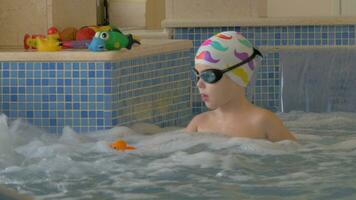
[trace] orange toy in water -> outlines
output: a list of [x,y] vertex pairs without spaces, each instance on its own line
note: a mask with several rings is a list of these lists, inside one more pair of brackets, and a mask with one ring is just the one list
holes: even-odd
[[132,146],[128,146],[126,142],[127,141],[121,140],[123,139],[119,139],[115,141],[110,145],[110,146],[115,149],[119,151],[131,150],[135,150],[136,148]]

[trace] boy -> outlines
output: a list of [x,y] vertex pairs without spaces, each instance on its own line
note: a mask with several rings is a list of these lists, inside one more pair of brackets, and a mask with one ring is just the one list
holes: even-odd
[[219,33],[204,41],[199,48],[195,57],[195,73],[197,80],[197,86],[202,99],[207,107],[212,110],[201,114],[194,117],[186,128],[187,132],[212,132],[234,137],[244,137],[258,139],[266,139],[274,142],[284,140],[297,140],[284,126],[281,120],[273,113],[265,109],[257,107],[248,101],[245,95],[245,88],[249,82],[255,68],[255,63],[253,59],[257,56],[262,56],[258,50],[252,47],[251,43],[238,32],[230,31]]

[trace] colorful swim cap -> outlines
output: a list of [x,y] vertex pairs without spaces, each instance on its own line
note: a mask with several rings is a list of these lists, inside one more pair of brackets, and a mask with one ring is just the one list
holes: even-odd
[[[204,41],[199,48],[196,54],[195,59],[195,64],[202,64],[210,66],[211,68],[223,70],[227,68],[235,65],[239,63],[248,59],[253,53],[254,49],[251,43],[240,33],[233,31],[225,31],[217,34]],[[255,61],[251,60],[245,64],[230,71],[226,72],[230,79],[242,87],[246,87],[248,84],[255,68]]]

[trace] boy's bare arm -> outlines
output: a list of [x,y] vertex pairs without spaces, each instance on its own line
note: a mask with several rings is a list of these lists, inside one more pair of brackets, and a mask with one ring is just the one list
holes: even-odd
[[197,117],[194,117],[190,122],[186,128],[185,129],[186,132],[196,132],[198,131],[198,127],[197,122],[198,121]]
[[290,133],[288,129],[284,126],[282,121],[274,114],[273,113],[269,113],[265,122],[268,122],[265,124],[266,128],[267,138],[271,141],[275,142],[285,140],[291,140],[295,141],[297,140],[294,135]]

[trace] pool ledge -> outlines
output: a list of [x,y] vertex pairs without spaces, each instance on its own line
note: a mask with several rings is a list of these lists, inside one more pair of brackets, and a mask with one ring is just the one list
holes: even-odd
[[28,51],[23,49],[0,49],[0,61],[92,61],[121,60],[128,59],[145,56],[156,54],[163,52],[167,52],[180,50],[192,48],[192,42],[188,40],[181,40],[159,39],[145,39],[141,41],[141,45],[134,45],[131,50],[123,49],[116,51],[92,52],[86,49],[74,50],[65,50],[53,52],[39,52],[32,50]]
[[250,27],[259,26],[263,27],[270,26],[297,26],[320,25],[347,25],[356,23],[356,17],[331,17],[268,17],[250,18],[229,19],[231,20],[225,19],[208,20],[202,19],[167,19],[162,22],[164,28],[189,27],[229,27],[233,26]]

